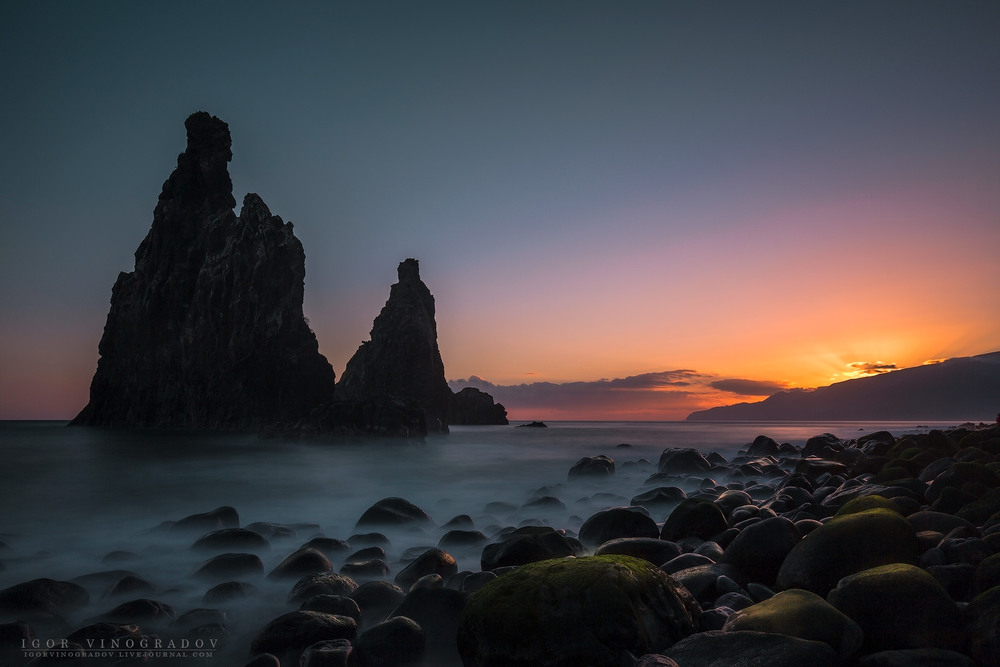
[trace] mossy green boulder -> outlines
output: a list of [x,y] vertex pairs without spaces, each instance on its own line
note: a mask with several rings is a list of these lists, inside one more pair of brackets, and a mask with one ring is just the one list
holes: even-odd
[[858,497],[851,500],[844,504],[837,512],[834,516],[843,516],[849,514],[853,514],[864,511],[881,508],[899,512],[899,507],[896,503],[889,499],[877,494],[873,494],[865,496]]
[[791,550],[778,571],[777,586],[781,589],[801,588],[824,596],[844,577],[876,566],[892,563],[918,563],[919,547],[915,530],[899,513],[885,508],[876,508],[833,518],[807,535]]
[[900,649],[935,648],[956,649],[962,646],[964,639],[960,610],[939,582],[925,570],[910,564],[898,563],[875,567],[846,577],[828,594],[828,602],[859,624],[864,632],[864,649],[869,652]]
[[698,605],[686,590],[671,577],[646,560],[621,555],[604,555],[582,558],[565,558],[527,564],[497,578],[472,595],[462,615],[458,633],[459,652],[466,667],[529,667],[543,664],[552,667],[576,667],[627,664],[628,657],[660,652],[697,630]]
[[776,633],[797,637],[801,639],[824,642],[833,648],[842,659],[850,658],[862,648],[863,632],[859,625],[818,595],[801,589],[793,589],[781,592],[766,600],[736,612],[730,616],[723,627],[723,631],[750,631]]

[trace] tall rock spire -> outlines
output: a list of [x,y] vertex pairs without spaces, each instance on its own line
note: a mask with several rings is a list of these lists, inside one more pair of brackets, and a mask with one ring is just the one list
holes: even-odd
[[377,396],[391,396],[411,401],[424,410],[428,431],[447,431],[447,412],[452,393],[446,381],[444,367],[437,341],[434,297],[420,278],[418,260],[410,258],[400,263],[397,270],[398,282],[391,286],[389,299],[374,321],[369,340],[363,343],[347,364],[338,383],[338,394],[350,398]]
[[333,396],[335,377],[302,313],[305,253],[291,226],[272,214],[257,194],[247,194],[238,218],[227,163],[232,159],[229,125],[203,111],[186,119],[187,145],[161,192],[149,231],[135,253],[135,271],[120,274],[113,288],[111,306],[99,348],[100,358],[91,386],[90,401],[72,423],[85,425],[213,429],[247,429],[278,421],[294,421]]

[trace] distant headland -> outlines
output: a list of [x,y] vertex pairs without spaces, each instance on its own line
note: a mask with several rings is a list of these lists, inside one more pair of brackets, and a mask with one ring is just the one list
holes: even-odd
[[977,356],[953,358],[940,363],[925,365],[842,382],[811,390],[789,390],[778,392],[763,401],[716,407],[691,413],[686,421],[945,421],[952,420],[958,422],[1000,412],[1000,351]]
[[272,214],[258,194],[247,194],[238,216],[227,164],[233,158],[228,124],[205,112],[196,112],[186,119],[187,145],[161,191],[149,232],[136,250],[134,271],[120,273],[112,290],[111,305],[99,348],[100,360],[90,388],[90,401],[70,424],[115,427],[209,430],[252,430],[285,435],[361,434],[419,436],[431,431],[447,432],[449,424],[507,424],[506,409],[478,390],[454,392],[448,387],[437,341],[433,296],[420,278],[418,261],[410,258],[401,263],[387,303],[374,322],[370,341],[362,343],[338,382],[303,314],[305,254],[291,224]]

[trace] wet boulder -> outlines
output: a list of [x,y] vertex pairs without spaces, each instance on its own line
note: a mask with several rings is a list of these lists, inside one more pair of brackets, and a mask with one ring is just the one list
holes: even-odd
[[593,549],[610,540],[621,538],[656,538],[660,534],[656,524],[643,508],[633,507],[613,507],[596,513],[588,518],[581,527],[579,533],[580,542],[587,547]]
[[288,604],[299,604],[316,595],[342,595],[349,596],[354,590],[358,588],[358,584],[351,578],[339,574],[329,573],[305,575],[293,587],[288,597]]
[[207,604],[222,604],[244,599],[251,596],[255,595],[258,591],[257,587],[249,583],[236,581],[232,581],[219,584],[213,587],[206,592],[202,598],[202,601]]
[[688,537],[696,537],[706,541],[727,530],[727,521],[723,512],[714,502],[701,498],[687,498],[677,506],[666,519],[660,533],[660,539],[675,541]]
[[825,596],[842,578],[869,568],[892,563],[917,563],[919,558],[919,544],[913,527],[898,513],[884,509],[874,509],[834,518],[809,533],[793,547],[779,569],[777,576],[777,586],[782,589],[801,588]]
[[527,526],[515,530],[500,542],[489,544],[484,547],[481,557],[481,570],[494,570],[500,567],[521,565],[544,560],[575,555],[575,549],[565,535],[549,527]]
[[332,572],[332,565],[327,557],[317,550],[309,547],[298,550],[287,557],[268,574],[268,579],[276,580],[285,579],[297,579],[312,574]]
[[658,462],[658,472],[682,475],[699,475],[712,469],[712,465],[701,452],[692,448],[667,448],[662,453]]
[[609,477],[615,475],[615,463],[613,459],[604,455],[590,457],[583,457],[573,465],[569,471],[568,476],[570,480],[589,477]]
[[660,512],[666,512],[674,508],[687,498],[686,492],[681,488],[674,486],[661,486],[634,496],[630,501],[630,505],[645,507],[652,514],[657,514],[663,516]]
[[261,575],[265,568],[259,555],[246,553],[225,553],[216,556],[203,563],[196,571],[193,576],[206,579],[228,579]]
[[176,613],[172,607],[166,603],[160,601],[148,599],[136,599],[119,605],[111,610],[100,615],[95,621],[116,624],[134,624],[144,628],[153,627],[164,627],[173,622],[176,617]]
[[610,555],[614,554],[631,556],[636,558],[640,558],[658,566],[663,564],[680,555],[681,549],[676,543],[662,540],[657,537],[628,537],[613,539],[605,542],[595,551],[595,555]]
[[325,640],[312,644],[303,651],[298,663],[298,667],[349,667],[353,658],[353,647],[350,641],[343,639]]
[[768,599],[734,613],[726,620],[723,631],[748,631],[777,633],[808,640],[824,642],[834,649],[842,660],[847,660],[861,650],[864,634],[860,626],[821,597],[813,593],[798,588],[781,592]]
[[391,614],[389,619],[404,617],[413,621],[422,629],[425,641],[426,659],[429,664],[442,665],[458,664],[460,660],[456,640],[460,620],[466,605],[466,597],[463,593],[449,588],[416,586],[405,597]]
[[489,583],[471,596],[458,630],[458,648],[465,666],[546,664],[552,667],[624,664],[632,656],[660,652],[697,630],[696,617],[701,611],[688,593],[670,577],[646,561],[624,556],[595,556],[585,558],[552,560],[525,565]]
[[421,665],[423,660],[426,640],[423,629],[413,620],[403,616],[396,616],[372,627],[361,634],[354,646],[352,664],[357,667],[405,667]]
[[330,614],[352,617],[360,626],[362,618],[360,607],[356,601],[348,597],[340,595],[319,594],[312,597],[301,604],[300,610],[307,611],[313,611]]
[[362,613],[362,625],[367,626],[384,620],[401,603],[405,596],[405,592],[398,586],[388,581],[378,580],[365,583],[359,586],[347,596],[356,601]]
[[423,510],[407,500],[397,497],[390,497],[378,501],[364,512],[356,524],[356,528],[379,526],[414,526],[419,527],[428,526],[433,523],[431,517]]
[[416,581],[429,574],[436,574],[446,578],[458,573],[458,567],[455,558],[446,552],[438,548],[433,548],[425,551],[396,575],[393,582],[404,590],[408,590]]
[[859,624],[864,632],[864,645],[867,652],[898,649],[931,648],[957,649],[964,641],[961,617],[958,607],[939,583],[926,571],[913,565],[898,563],[875,567],[844,577],[827,597],[831,604]]
[[90,596],[84,588],[77,583],[41,578],[18,584],[0,591],[0,614],[20,614],[38,612],[53,614],[61,616],[67,615],[87,605],[90,601]]
[[835,651],[826,643],[798,638],[783,634],[748,631],[735,631],[731,632],[715,630],[694,634],[664,651],[664,655],[684,667],[801,667],[805,665],[812,667],[836,667],[840,662]]
[[272,620],[257,632],[250,646],[251,655],[269,653],[277,656],[282,664],[296,665],[302,653],[310,646],[321,641],[344,639],[352,642],[357,636],[357,623],[353,618],[310,611],[293,611]]
[[189,515],[173,523],[170,527],[170,533],[184,533],[194,535],[202,535],[217,530],[229,528],[240,528],[239,514],[235,508],[230,506],[223,506],[207,512]]
[[270,543],[258,533],[251,530],[240,528],[226,528],[211,532],[201,537],[192,545],[191,550],[204,551],[228,552],[233,551],[261,553],[270,551]]
[[747,526],[741,530],[724,551],[720,562],[734,565],[750,580],[770,585],[774,582],[784,560],[801,538],[798,530],[793,522],[784,517],[772,517]]

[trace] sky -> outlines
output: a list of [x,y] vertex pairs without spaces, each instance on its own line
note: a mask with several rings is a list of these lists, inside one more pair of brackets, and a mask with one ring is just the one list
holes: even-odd
[[202,109],[229,123],[235,155],[230,165],[236,200],[256,191],[275,214],[292,221],[306,252],[305,313],[337,375],[369,332],[405,257],[419,258],[422,278],[436,298],[439,342],[449,380],[493,389],[515,419],[683,419],[691,410],[762,398],[782,388],[819,386],[869,373],[1000,350],[1000,3],[971,1],[781,2],[67,2],[14,0],[0,5],[3,158],[0,162],[0,419],[70,419],[86,404],[113,283],[120,271],[131,271],[160,190],[185,145],[184,118]]

